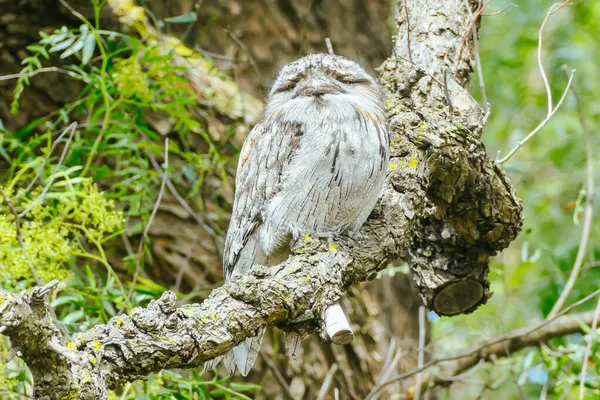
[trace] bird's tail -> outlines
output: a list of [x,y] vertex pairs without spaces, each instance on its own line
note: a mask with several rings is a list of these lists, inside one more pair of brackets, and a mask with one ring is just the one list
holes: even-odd
[[257,336],[246,339],[235,347],[229,352],[225,356],[224,364],[230,375],[233,375],[238,370],[242,376],[247,376],[254,364],[260,352],[261,344],[265,331],[265,327],[259,331]]

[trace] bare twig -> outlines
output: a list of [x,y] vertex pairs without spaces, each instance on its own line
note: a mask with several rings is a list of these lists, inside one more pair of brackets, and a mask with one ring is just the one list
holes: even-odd
[[495,16],[500,14],[504,12],[509,9],[509,8],[514,7],[518,8],[519,6],[513,3],[514,4],[510,4],[502,9],[498,11],[490,13],[491,14],[482,14],[482,16],[487,16],[487,17],[491,16]]
[[58,162],[53,169],[51,178],[42,191],[38,197],[23,211],[17,216],[22,219],[30,210],[42,200],[52,185],[55,179],[56,175],[67,153],[74,134],[77,128],[77,122],[73,122],[64,130],[71,132],[69,136],[68,140],[62,152]]
[[[42,173],[43,169],[47,163],[53,152],[62,138],[69,132],[69,129],[64,129],[63,131],[54,142],[50,150],[44,160],[41,166],[40,166],[36,175],[31,181],[27,187],[22,191],[18,193],[10,199],[11,201],[20,199],[24,195],[28,193],[37,181]],[[78,125],[79,127],[82,125]]]
[[[475,24],[478,19],[491,0],[487,0],[489,1],[483,5],[479,8],[475,14],[471,19],[467,29],[467,33],[463,37],[457,59],[456,64],[455,76],[458,74],[458,70],[464,49],[466,47],[466,43],[468,38],[468,33],[474,29],[476,34]],[[467,9],[470,15],[472,14],[470,7],[467,2]]]
[[548,114],[552,113],[553,106],[551,89],[543,66],[542,57],[542,50],[543,30],[550,16],[570,2],[570,0],[566,0],[562,3],[552,5],[549,10],[538,32],[538,40],[537,57],[538,67],[546,89],[548,102]]
[[[63,73],[75,78],[79,79],[83,78],[81,76],[72,71],[56,67],[44,67],[28,73],[22,73],[6,75],[0,76],[0,81],[10,80],[13,79],[17,79],[25,76],[28,77],[32,77],[41,73],[52,72],[56,72]],[[85,81],[88,83],[90,82]]]
[[[424,361],[424,353],[423,349],[425,344],[426,329],[425,318],[425,308],[422,304],[419,308],[419,339],[418,358],[418,362],[417,367],[422,369]],[[422,374],[418,372],[416,382],[416,388],[414,396],[414,400],[419,400],[420,398],[421,390]]]
[[595,340],[597,326],[600,315],[600,299],[599,297],[595,311],[591,327],[591,332],[590,332],[583,358],[581,375],[580,379],[579,394],[579,399],[582,400],[584,399],[585,389],[585,382],[587,365],[588,361],[591,351],[591,347]]
[[[440,363],[465,359],[453,368],[452,376],[472,367],[478,363],[481,358],[490,359],[493,355],[500,356],[505,356],[506,352],[503,342],[510,341],[513,351],[545,341],[553,337],[561,336],[567,333],[581,330],[580,321],[592,321],[593,312],[585,312],[568,316],[565,314],[600,294],[600,288],[589,295],[569,306],[552,318],[542,321],[531,328],[521,328],[499,338],[493,338],[469,349],[452,356],[436,358],[427,362],[421,367],[395,376],[380,384],[376,385],[366,398],[366,400],[373,399],[376,393],[388,384],[408,378],[426,370]],[[430,378],[426,377],[424,381]]]
[[148,233],[159,207],[163,197],[167,180],[168,180],[169,152],[169,141],[167,137],[165,140],[165,148],[164,155],[165,163],[163,177],[157,199],[154,205],[153,209],[143,232],[138,248],[138,254],[136,260],[136,270],[127,296],[119,312],[120,315],[130,302],[138,279],[141,272],[141,260],[143,256],[143,249],[144,243],[148,238]]
[[332,382],[333,378],[339,367],[337,363],[333,363],[326,375],[323,383],[319,391],[317,398],[317,400],[324,400],[328,390]]
[[260,352],[262,358],[270,369],[280,385],[283,390],[285,395],[290,399],[295,400],[296,398],[291,391],[291,390],[278,368],[264,351]]
[[593,224],[594,198],[595,188],[594,165],[593,146],[590,133],[588,127],[583,111],[579,95],[577,90],[573,87],[573,92],[575,96],[580,121],[584,135],[585,141],[587,179],[586,186],[586,200],[584,222],[578,250],[575,261],[568,280],[559,297],[547,317],[552,317],[562,308],[575,285],[585,258]]
[[549,379],[546,379],[543,386],[542,391],[540,395],[540,400],[546,400],[547,396],[547,392],[548,388]]
[[[213,228],[206,224],[201,216],[193,210],[190,206],[176,189],[174,185],[171,180],[167,178],[167,187],[172,195],[176,198],[179,203],[198,224],[221,243],[224,243],[223,237],[216,232]],[[158,172],[162,176],[164,176],[162,170],[158,164],[155,157],[151,154],[148,155],[153,166]]]
[[449,93],[447,77],[449,71],[449,67],[444,70],[443,81],[443,86],[444,92],[449,109],[451,113],[453,112],[453,108],[450,93]]
[[534,136],[537,132],[543,128],[561,106],[571,85],[575,70],[572,70],[564,91],[557,105],[553,108],[551,89],[542,62],[542,48],[543,30],[550,16],[567,4],[571,0],[567,0],[562,3],[551,6],[538,32],[538,38],[537,59],[539,70],[547,93],[548,107],[547,117],[530,133],[523,139],[519,141],[515,147],[504,157],[496,160],[496,164],[502,164],[509,160],[516,152],[519,148]]
[[251,66],[255,73],[258,82],[262,89],[261,79],[260,81],[261,76],[260,71],[256,63],[252,54],[245,45],[233,32],[226,28],[224,30],[239,47],[246,56]]
[[405,12],[406,23],[407,29],[407,46],[408,54],[410,62],[414,64],[412,57],[411,43],[410,38],[410,23],[408,7],[408,0],[404,0],[403,4],[403,8]]
[[[488,104],[483,75],[481,62],[479,53],[477,29],[474,23],[471,26],[473,42],[473,50],[475,58],[477,70],[478,78],[479,85],[482,98],[483,105],[483,109],[484,113],[488,113]],[[469,2],[469,0],[465,0],[465,4],[470,16],[472,17],[472,11]],[[482,12],[487,4],[479,8]]]
[[381,370],[379,374],[375,379],[375,383],[378,383],[382,381],[381,377],[382,378],[386,370],[390,364],[394,357],[396,344],[396,340],[393,336],[390,341],[390,343],[387,355]]
[[[403,349],[398,349],[394,357],[388,365],[388,359],[385,363],[380,374],[374,383],[376,384],[367,397],[371,396],[371,393],[376,394],[372,391],[381,383],[386,382],[391,374],[395,369],[397,365],[404,355]],[[379,398],[379,392],[373,399]]]
[[325,40],[326,47],[328,52],[328,54],[333,55],[335,54],[333,49],[331,41],[329,37],[326,37]]

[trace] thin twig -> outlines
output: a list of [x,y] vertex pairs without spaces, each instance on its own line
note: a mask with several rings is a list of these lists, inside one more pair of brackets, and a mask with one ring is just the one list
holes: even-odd
[[453,108],[449,91],[448,86],[447,76],[449,71],[449,67],[444,70],[443,81],[443,88],[447,103],[449,107],[450,112],[453,113]]
[[162,200],[168,178],[168,170],[169,162],[168,158],[169,152],[169,141],[167,137],[165,140],[165,150],[164,154],[165,164],[163,175],[163,177],[157,199],[155,203],[151,214],[143,232],[138,248],[138,255],[136,259],[136,270],[127,296],[118,314],[122,314],[125,309],[130,302],[138,279],[141,272],[141,260],[143,256],[143,245],[148,237],[148,233]]
[[58,162],[53,169],[51,177],[49,181],[42,191],[40,195],[22,212],[17,216],[22,219],[30,210],[42,200],[52,185],[56,177],[56,173],[57,173],[67,153],[74,134],[77,128],[77,122],[72,122],[65,130],[71,130],[68,140],[62,152]]
[[519,141],[515,147],[504,157],[496,160],[496,164],[502,164],[509,160],[514,155],[518,149],[536,134],[540,130],[544,127],[560,107],[567,94],[572,82],[573,76],[576,70],[572,70],[566,87],[558,103],[554,109],[553,106],[551,90],[542,61],[542,48],[543,30],[550,16],[567,4],[571,0],[566,0],[562,3],[551,6],[544,19],[538,31],[538,40],[537,57],[538,67],[547,93],[548,109],[547,116],[536,128],[523,139]]
[[[424,362],[424,354],[423,350],[425,343],[426,330],[425,317],[425,308],[422,304],[419,308],[419,333],[418,362],[417,367],[422,369]],[[416,388],[414,396],[414,400],[419,400],[420,398],[421,391],[422,373],[418,373],[416,380]]]
[[521,146],[525,144],[529,140],[540,130],[544,127],[560,107],[565,99],[572,82],[573,76],[576,70],[572,70],[566,87],[560,100],[557,105],[547,117],[529,134],[525,138],[518,142],[516,146],[504,157],[496,160],[496,164],[502,164],[509,160]]
[[583,358],[579,390],[579,399],[582,400],[584,399],[585,389],[585,382],[587,365],[591,350],[592,345],[595,341],[596,332],[599,316],[600,318],[600,297],[599,299],[596,308],[589,336]]
[[586,199],[584,222],[583,228],[578,250],[575,261],[568,280],[559,297],[547,317],[552,317],[561,309],[575,285],[585,258],[593,224],[593,216],[595,187],[594,166],[593,146],[588,126],[583,111],[579,95],[577,89],[573,88],[579,115],[580,122],[584,134],[585,144],[587,170]]
[[[521,338],[525,337],[546,326],[580,305],[599,295],[600,295],[600,288],[589,295],[569,306],[550,319],[544,320],[529,329],[518,329],[509,334],[489,341],[485,341],[481,344],[459,353],[452,356],[436,358],[425,363],[422,367],[397,375],[374,387],[365,400],[373,399],[375,394],[387,385],[408,378],[433,366],[443,362],[454,361],[472,356],[476,354],[483,354],[482,351],[487,348],[502,342]],[[469,368],[465,367],[463,370]]]
[[66,74],[78,79],[81,79],[81,76],[72,71],[56,67],[44,67],[28,73],[22,73],[0,76],[0,81],[10,80],[13,79],[17,79],[25,76],[28,77],[32,77],[41,73],[50,72],[57,72]]
[[547,396],[547,392],[548,388],[549,379],[546,379],[543,386],[542,391],[540,395],[540,400],[546,400]]
[[318,393],[317,400],[324,400],[328,390],[333,380],[333,378],[339,367],[337,363],[333,363],[326,375],[323,383]]
[[[376,394],[372,391],[381,383],[386,382],[391,374],[396,368],[397,365],[404,355],[403,349],[398,349],[394,357],[391,361],[388,366],[384,365],[384,367],[381,372],[380,376],[375,381],[376,384],[367,397],[371,396],[371,393]],[[374,400],[378,399],[380,395],[379,394],[373,398]]]
[[[483,75],[481,62],[479,52],[477,30],[474,23],[471,28],[472,32],[473,44],[473,50],[475,58],[479,85],[482,98],[484,115],[488,112],[488,104]],[[472,11],[468,0],[464,1],[470,16],[472,16]],[[485,6],[481,7],[481,11],[482,10]]]
[[242,41],[232,32],[226,28],[224,30],[239,47],[246,56],[249,62],[255,73],[258,82],[262,89],[261,79],[260,81],[261,76],[260,71],[252,55],[248,49]]
[[62,5],[76,17],[81,20],[87,22],[87,19],[81,14],[74,9],[64,0],[59,0]]
[[289,386],[282,375],[278,368],[264,351],[261,351],[260,354],[263,359],[269,368],[270,368],[278,382],[289,399],[293,400],[297,399],[293,394]]
[[[480,16],[491,0],[487,0],[489,1],[479,8],[476,13],[471,20],[467,29],[467,33],[463,37],[457,59],[456,64],[455,76],[457,76],[459,67],[463,52],[467,42],[468,34],[474,27],[477,20]],[[470,13],[470,7],[467,7],[467,9]]]
[[504,12],[509,9],[509,8],[514,7],[518,8],[519,6],[513,3],[514,4],[510,4],[499,11],[488,14],[482,14],[482,16],[490,17],[491,16],[495,16],[500,14]]
[[390,341],[390,343],[387,355],[381,370],[375,381],[376,384],[386,379],[382,379],[383,376],[394,357],[396,344],[396,340],[393,336]]
[[[167,178],[167,187],[171,193],[191,217],[195,219],[198,224],[205,230],[215,238],[222,244],[224,242],[223,237],[216,232],[213,228],[206,224],[201,216],[193,210],[190,206],[176,189],[174,185],[171,180]],[[154,168],[162,175],[163,173],[158,164],[155,157],[151,154],[149,154],[149,158]]]
[[406,20],[407,32],[407,49],[410,62],[414,63],[412,57],[411,43],[410,38],[410,24],[409,17],[408,4],[408,0],[404,0],[403,4],[404,6],[405,16]]
[[[52,145],[50,150],[44,160],[41,166],[40,166],[36,175],[25,189],[25,190],[20,192],[10,199],[10,201],[17,200],[21,197],[29,192],[33,186],[37,181],[42,173],[43,169],[60,141],[70,130],[64,128],[62,132]],[[77,126],[80,127],[80,125]]]
[[552,113],[553,106],[551,89],[543,66],[542,57],[542,52],[543,30],[550,16],[570,2],[570,0],[566,0],[562,3],[558,4],[553,4],[550,8],[544,19],[542,24],[538,32],[538,40],[537,57],[538,67],[547,93],[548,107],[548,114]]
[[329,55],[335,55],[330,38],[328,37],[326,37],[325,40],[326,47]]

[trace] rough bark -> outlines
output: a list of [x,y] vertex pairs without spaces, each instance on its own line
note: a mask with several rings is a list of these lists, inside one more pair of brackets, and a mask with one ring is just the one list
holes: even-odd
[[[514,239],[521,226],[521,207],[505,175],[488,157],[479,139],[485,116],[464,88],[472,66],[471,40],[467,40],[460,64],[456,67],[456,58],[469,25],[468,16],[463,1],[411,1],[407,11],[400,8],[406,3],[399,0],[398,37],[393,55],[382,65],[380,79],[388,93],[388,107],[393,134],[392,159],[387,186],[380,203],[363,229],[358,243],[339,241],[335,252],[321,242],[299,243],[296,255],[275,272],[257,268],[254,275],[217,289],[206,302],[176,311],[170,307],[170,294],[146,310],[138,310],[129,317],[121,317],[127,329],[121,329],[117,320],[86,333],[76,347],[78,357],[96,356],[96,366],[79,366],[64,356],[55,364],[65,375],[43,374],[49,381],[41,379],[42,370],[33,370],[39,395],[54,396],[58,391],[49,389],[59,375],[62,387],[81,396],[102,394],[102,381],[106,378],[109,386],[167,367],[191,366],[225,351],[260,327],[269,324],[281,324],[283,328],[307,332],[317,328],[321,310],[336,299],[353,283],[372,278],[393,259],[400,257],[409,262],[424,300],[430,308],[444,316],[471,311],[488,299],[487,260]],[[47,325],[41,337],[35,317],[28,324],[12,323],[4,332],[14,341],[36,347],[22,354],[28,363],[34,355],[57,351],[49,346],[52,328]],[[457,82],[450,78],[447,84],[452,111],[444,92],[444,70],[457,68]],[[36,342],[19,342],[23,332],[36,332]],[[179,328],[174,330],[165,321],[172,318]],[[211,329],[201,329],[202,317]],[[351,354],[347,358],[353,362],[361,358]],[[353,378],[342,375],[338,378],[352,382]],[[8,325],[4,312],[0,324]],[[160,339],[165,337],[175,340],[175,344]],[[111,345],[113,336],[121,341]],[[102,346],[96,351],[95,339]]]

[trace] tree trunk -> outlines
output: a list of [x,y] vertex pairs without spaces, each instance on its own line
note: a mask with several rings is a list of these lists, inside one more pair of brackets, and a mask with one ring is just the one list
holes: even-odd
[[[278,67],[308,53],[325,51],[324,38],[330,37],[336,53],[357,60],[372,72],[386,59],[392,48],[390,15],[394,12],[388,0],[363,2],[358,0],[254,1],[211,0],[202,2],[194,26],[167,24],[164,29],[182,36],[188,45],[197,45],[197,50],[212,57],[221,70],[233,76],[241,88],[260,98],[273,80]],[[417,309],[421,303],[410,275],[395,274],[352,288],[343,296],[342,305],[355,331],[355,342],[345,346],[331,346],[316,336],[304,341],[297,359],[289,360],[282,352],[281,333],[274,331],[264,345],[265,352],[280,372],[296,398],[315,399],[333,363],[339,366],[329,386],[327,398],[333,398],[334,387],[340,389],[340,398],[363,398],[373,386],[387,356],[391,339],[396,338],[395,349],[405,353],[394,372],[408,371],[416,366],[416,346],[418,335]],[[167,193],[150,230],[153,263],[146,266],[145,274],[167,287],[201,291],[205,295],[222,281],[221,264],[221,241],[198,224],[198,219],[185,210],[173,195]],[[57,1],[45,0],[20,1],[0,0],[0,74],[14,74],[20,70],[20,60],[25,57],[25,46],[38,40],[38,30],[49,32],[62,26],[77,27],[81,23]],[[13,85],[0,82],[0,118],[8,129],[13,131],[71,101],[77,96],[81,86],[65,75],[50,73],[41,78],[32,78],[32,85],[24,92],[20,114],[9,115],[9,106]],[[203,186],[204,207],[195,207],[196,216],[210,222],[209,215],[219,215],[215,230],[224,235],[233,188],[211,176]],[[282,391],[265,359],[260,358],[249,379],[264,386],[263,398],[271,398]],[[157,18],[179,15],[194,10],[195,1],[152,0],[147,3]],[[209,131],[223,130],[231,121],[230,117],[216,111],[216,118],[205,122]],[[111,262],[118,268],[127,252],[123,242],[114,241],[117,250]],[[86,0],[75,0],[68,3],[84,15],[91,17],[91,9]],[[104,15],[103,27],[117,29],[117,19],[108,12]],[[134,248],[140,237],[132,237]],[[401,388],[390,386],[390,394]]]

